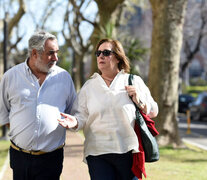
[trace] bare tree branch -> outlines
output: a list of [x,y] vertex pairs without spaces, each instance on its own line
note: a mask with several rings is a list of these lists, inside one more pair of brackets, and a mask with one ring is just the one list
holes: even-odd
[[[49,4],[45,7],[45,11],[42,12],[46,12],[48,13],[44,13],[42,19],[43,19],[42,22],[41,29],[44,29],[45,28],[45,24],[49,17],[51,17],[51,16],[54,12],[54,11],[57,7],[62,5],[63,3],[64,2],[60,2],[56,4],[54,3],[57,3],[53,0],[51,0],[47,3]],[[53,5],[54,4],[56,5]]]
[[199,31],[198,38],[196,42],[195,48],[192,51],[188,40],[188,38],[184,43],[184,51],[186,55],[186,62],[183,63],[181,67],[181,73],[185,72],[186,69],[192,61],[197,53],[200,51],[201,43],[203,38],[206,34],[205,32],[204,34],[204,29],[206,25],[207,20],[206,19],[205,5],[205,0],[202,0],[202,1],[200,5],[200,11],[201,25]]
[[25,13],[26,12],[26,8],[25,5],[24,0],[19,0],[19,8],[17,14],[9,21],[8,26],[8,34],[10,37],[13,27],[14,27],[16,26],[21,18]]

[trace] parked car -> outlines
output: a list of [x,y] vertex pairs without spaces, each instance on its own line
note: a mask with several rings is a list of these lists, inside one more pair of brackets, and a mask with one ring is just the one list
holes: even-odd
[[186,113],[186,112],[189,108],[189,104],[194,101],[194,97],[190,96],[192,95],[186,94],[180,94],[179,96],[178,111],[180,113]]
[[207,92],[203,92],[199,94],[195,101],[189,104],[190,111],[190,115],[192,120],[200,121],[203,120],[204,117],[207,117]]

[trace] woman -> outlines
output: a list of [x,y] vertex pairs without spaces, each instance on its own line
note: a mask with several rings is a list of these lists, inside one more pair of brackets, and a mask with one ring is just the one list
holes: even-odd
[[92,180],[132,180],[134,176],[131,170],[132,164],[132,152],[138,152],[138,140],[134,131],[135,115],[135,108],[133,103],[129,97],[139,106],[142,111],[151,117],[157,116],[158,112],[158,106],[151,96],[150,91],[139,76],[134,76],[134,86],[128,86],[128,81],[130,66],[122,46],[118,40],[102,39],[97,45],[95,54],[97,57],[97,64],[100,72],[93,75],[84,85],[80,91],[76,100],[73,106],[73,116],[61,113],[64,118],[58,120],[63,127],[75,129],[76,130],[83,129],[85,137],[84,148],[84,159],[88,165],[90,176]]

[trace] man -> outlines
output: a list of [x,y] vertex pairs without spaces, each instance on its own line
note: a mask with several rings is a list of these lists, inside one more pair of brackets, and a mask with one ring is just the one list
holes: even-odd
[[62,171],[63,157],[63,147],[65,139],[65,129],[59,125],[57,119],[60,118],[60,112],[65,112],[70,113],[71,108],[75,98],[77,97],[71,77],[68,72],[55,65],[59,58],[57,56],[59,49],[57,40],[55,36],[47,32],[40,31],[33,34],[29,40],[28,58],[25,62],[15,66],[6,72],[1,80],[0,91],[0,125],[4,125],[6,124],[10,126],[9,136],[11,141],[10,154],[10,165],[13,170],[13,180],[58,180]]

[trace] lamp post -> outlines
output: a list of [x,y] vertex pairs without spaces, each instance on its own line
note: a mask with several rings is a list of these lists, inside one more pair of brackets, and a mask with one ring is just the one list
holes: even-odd
[[[7,20],[8,14],[6,11],[5,16],[3,23],[4,21],[3,25],[4,24],[3,32],[4,34],[3,47],[3,60],[4,70],[4,74],[7,70],[7,54],[8,38],[8,25]],[[2,128],[2,137],[5,137],[6,138],[7,127],[4,125]]]
[[8,39],[8,25],[7,20],[8,14],[6,11],[4,21],[4,34],[3,49],[3,56],[4,70],[4,74],[6,72],[7,68],[7,53]]

